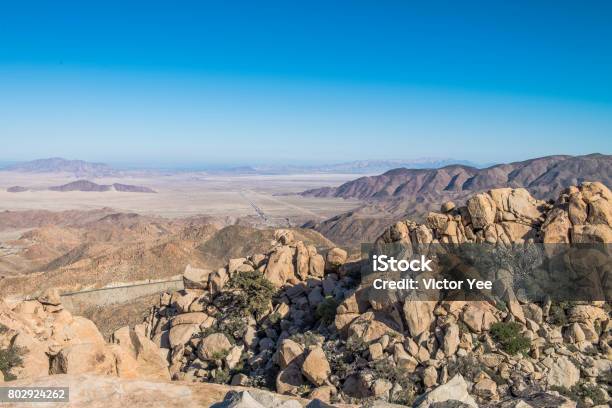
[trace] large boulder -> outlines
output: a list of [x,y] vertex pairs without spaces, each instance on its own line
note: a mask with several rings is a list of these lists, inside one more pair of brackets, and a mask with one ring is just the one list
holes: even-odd
[[183,281],[185,289],[207,289],[209,277],[212,272],[211,270],[192,267],[191,265],[187,265],[183,274]]
[[580,371],[566,356],[562,356],[553,364],[547,377],[549,386],[554,386],[563,387],[569,389],[579,381],[580,377]]
[[162,357],[161,349],[151,340],[147,337],[139,330],[135,330],[129,332],[129,342],[125,341],[119,343],[120,346],[133,357],[137,365],[138,378],[147,379],[154,379],[169,380],[168,362]]
[[348,256],[348,252],[343,249],[335,247],[329,250],[327,254],[327,263],[332,267],[336,268],[346,263]]
[[93,343],[82,343],[68,346],[64,348],[52,359],[49,371],[52,374],[78,374],[89,373],[105,375],[116,375],[116,362],[114,354],[106,345]]
[[493,223],[495,219],[496,207],[492,197],[485,193],[481,193],[474,196],[467,201],[467,209],[471,218],[472,224],[474,228],[479,229],[483,228],[488,225]]
[[323,350],[321,347],[316,347],[311,350],[306,357],[302,366],[302,372],[305,377],[316,386],[321,386],[325,384],[331,372],[331,368]]
[[295,278],[295,273],[293,263],[293,256],[291,248],[287,246],[282,246],[277,248],[270,256],[269,260],[264,273],[265,278],[269,280],[275,287],[280,287],[286,283],[290,279]]
[[49,368],[49,357],[46,355],[48,348],[47,344],[24,332],[16,334],[11,344],[15,349],[20,350],[20,356],[23,362],[18,366],[12,368],[11,372],[17,379],[26,378],[32,378],[48,374]]
[[432,405],[442,403],[449,403],[453,401],[458,401],[467,405],[473,408],[479,408],[473,397],[468,394],[468,384],[460,374],[456,374],[449,382],[436,388],[424,396],[417,406],[419,408],[430,408]]
[[214,360],[222,358],[228,353],[232,346],[230,342],[224,334],[220,333],[215,333],[207,336],[198,344],[197,353],[200,358],[204,360]]
[[304,347],[296,342],[290,339],[284,339],[281,343],[279,349],[279,364],[282,370],[283,369],[290,365],[292,362],[297,361],[300,365],[303,360]]
[[281,394],[286,394],[297,395],[299,389],[304,383],[304,379],[301,372],[300,367],[296,364],[290,364],[289,366],[279,372],[276,379],[276,391]]
[[428,331],[435,318],[433,312],[437,302],[435,301],[416,300],[406,299],[403,306],[403,311],[405,320],[412,337],[417,337],[422,333]]

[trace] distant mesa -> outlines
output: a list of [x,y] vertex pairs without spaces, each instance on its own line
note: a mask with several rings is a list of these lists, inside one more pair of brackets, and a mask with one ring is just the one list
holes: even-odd
[[12,193],[17,193],[29,191],[27,190],[29,189],[21,186],[13,186],[8,188],[7,187],[6,191]]
[[111,191],[126,192],[149,193],[155,193],[157,192],[147,187],[115,183],[110,185],[102,185],[86,180],[79,180],[63,185],[50,187],[49,190],[63,192],[77,191],[84,192],[104,192]]
[[10,171],[30,173],[70,173],[78,177],[95,177],[114,176],[119,175],[117,171],[106,164],[102,163],[95,163],[78,160],[69,160],[61,158],[49,158],[45,159],[41,159],[25,162],[15,164],[2,168],[3,171]]

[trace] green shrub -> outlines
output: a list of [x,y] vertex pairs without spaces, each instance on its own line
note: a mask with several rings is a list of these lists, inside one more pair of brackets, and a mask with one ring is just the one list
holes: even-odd
[[580,382],[569,389],[564,387],[554,386],[550,388],[552,391],[556,391],[560,394],[571,399],[577,403],[577,408],[586,408],[592,406],[591,403],[587,404],[585,400],[588,398],[593,401],[593,405],[603,405],[606,403],[605,392],[599,388],[597,384],[585,382]]
[[13,380],[16,378],[11,372],[12,368],[16,367],[21,366],[23,362],[21,356],[23,353],[23,351],[15,347],[10,347],[5,349],[0,349],[0,370],[4,376],[4,380],[7,381]]
[[519,353],[525,354],[530,350],[531,342],[530,340],[521,334],[521,325],[515,322],[496,322],[491,327],[490,332],[494,340],[499,343],[502,349],[509,354],[513,355]]
[[411,406],[414,403],[416,394],[416,389],[414,380],[406,369],[399,367],[391,362],[389,359],[380,359],[371,363],[372,373],[375,379],[384,379],[389,381],[394,384],[398,384],[402,387],[402,391],[391,396],[389,402],[396,404]]
[[289,339],[297,343],[302,345],[306,348],[320,344],[321,338],[316,334],[311,331],[307,331],[303,333],[296,333],[289,337]]
[[317,306],[315,314],[317,320],[321,320],[324,324],[328,325],[334,321],[336,314],[336,310],[338,306],[338,302],[331,296],[326,296],[324,300]]
[[257,318],[261,318],[269,309],[269,305],[276,292],[276,290],[272,283],[264,277],[262,273],[257,271],[236,273],[230,280],[230,288],[238,289],[238,292],[234,294],[237,308],[238,307],[244,311],[252,314]]

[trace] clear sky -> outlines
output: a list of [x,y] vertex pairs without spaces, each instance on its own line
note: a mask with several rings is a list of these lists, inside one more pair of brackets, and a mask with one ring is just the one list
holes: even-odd
[[54,156],[98,161],[148,164],[333,162],[361,159],[448,157],[483,162],[516,160],[551,154],[612,153],[612,1],[428,1],[177,1],[25,1],[1,2],[0,8],[0,160],[23,160]]

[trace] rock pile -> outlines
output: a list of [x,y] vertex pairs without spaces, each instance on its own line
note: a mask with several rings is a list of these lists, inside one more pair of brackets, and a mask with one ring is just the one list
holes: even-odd
[[[609,399],[606,383],[612,368],[610,313],[604,302],[588,304],[539,304],[520,302],[510,291],[505,307],[484,302],[418,300],[390,295],[377,298],[366,296],[345,250],[333,247],[325,256],[293,239],[290,231],[278,231],[271,252],[232,260],[226,267],[214,272],[188,268],[185,274],[186,291],[163,295],[160,307],[153,310],[147,324],[147,334],[170,355],[170,372],[174,379],[221,382],[268,387],[280,393],[338,402],[351,402],[375,399],[427,407],[451,399],[468,406],[486,403],[502,406],[528,406],[531,397],[554,401],[560,405],[569,401],[568,396],[605,404]],[[504,244],[515,242],[610,242],[611,192],[600,183],[588,183],[566,190],[554,204],[533,199],[525,189],[498,189],[473,196],[463,208],[445,202],[440,213],[431,213],[423,226],[407,220],[393,225],[380,237],[378,242],[443,243],[485,242]],[[271,283],[269,296],[260,298],[259,309],[239,297],[249,293],[249,285],[264,288],[260,277]]]

